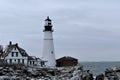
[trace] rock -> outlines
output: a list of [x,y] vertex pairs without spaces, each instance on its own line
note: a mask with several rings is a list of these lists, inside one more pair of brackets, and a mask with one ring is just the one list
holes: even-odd
[[110,67],[112,68],[107,68],[104,73],[105,74],[101,74],[97,76],[96,75],[96,80],[120,80],[120,67]]
[[81,76],[82,80],[94,80],[92,72],[91,74],[89,70],[87,70],[83,72]]
[[28,67],[21,66],[17,67],[16,67],[12,65],[12,68],[11,66],[7,67],[0,67],[0,77],[5,76],[7,76],[9,78],[14,79],[12,78],[17,79],[18,77],[18,80],[25,80],[23,79],[28,80],[32,80],[30,79],[36,80],[34,79],[39,80],[93,80],[93,77],[91,73],[87,70],[81,70],[83,69],[79,66],[71,67],[67,67],[51,68],[46,68],[48,67],[44,68],[46,67],[42,68]]
[[95,77],[97,78],[94,80],[104,80],[104,74],[101,74]]

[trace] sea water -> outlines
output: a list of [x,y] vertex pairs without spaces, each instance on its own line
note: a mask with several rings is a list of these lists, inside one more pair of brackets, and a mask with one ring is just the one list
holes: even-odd
[[106,68],[113,67],[115,67],[120,66],[120,62],[80,62],[80,65],[82,65],[84,69],[90,70],[91,74],[92,72],[94,76],[98,75],[105,72]]

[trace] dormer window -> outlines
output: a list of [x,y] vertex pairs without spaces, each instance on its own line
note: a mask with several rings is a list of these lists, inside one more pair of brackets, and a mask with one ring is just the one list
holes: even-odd
[[14,52],[12,52],[12,57],[14,57]]
[[16,52],[16,57],[18,57],[18,52]]
[[16,50],[16,47],[13,49]]

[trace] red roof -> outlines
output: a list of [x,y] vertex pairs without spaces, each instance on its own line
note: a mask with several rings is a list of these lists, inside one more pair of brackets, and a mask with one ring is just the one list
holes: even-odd
[[62,60],[72,60],[70,59],[78,60],[78,59],[68,56],[64,56],[64,57],[57,59],[57,61]]

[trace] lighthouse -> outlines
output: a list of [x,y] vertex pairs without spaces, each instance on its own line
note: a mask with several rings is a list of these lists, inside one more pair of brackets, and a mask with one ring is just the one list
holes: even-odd
[[52,35],[53,31],[52,26],[52,22],[50,18],[49,19],[49,15],[46,20],[45,18],[45,23],[43,33],[44,31],[44,35],[43,46],[43,56],[41,57],[45,58],[43,59],[47,61],[46,64],[46,66],[53,67],[57,66],[56,65],[55,54],[54,50],[53,37],[53,33]]

